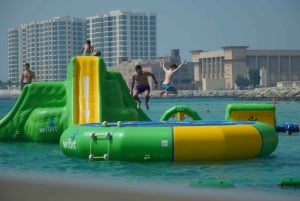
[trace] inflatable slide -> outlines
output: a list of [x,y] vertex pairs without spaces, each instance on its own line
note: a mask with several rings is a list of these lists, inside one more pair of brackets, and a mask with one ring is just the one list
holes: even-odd
[[97,123],[105,121],[113,121],[117,120],[122,121],[150,121],[149,117],[140,109],[137,109],[135,101],[131,96],[128,88],[123,78],[119,72],[107,71],[105,63],[101,57],[91,56],[76,56],[71,59],[68,68],[68,72],[66,81],[56,82],[35,82],[25,87],[11,110],[0,121],[0,141],[11,141],[15,140],[26,141],[51,142],[58,142],[61,135],[65,129],[72,125],[91,123]]

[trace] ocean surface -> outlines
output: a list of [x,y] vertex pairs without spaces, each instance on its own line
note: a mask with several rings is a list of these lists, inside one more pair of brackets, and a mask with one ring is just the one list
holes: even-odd
[[[151,182],[160,185],[174,184],[185,187],[189,187],[190,182],[196,180],[229,180],[233,182],[235,189],[261,190],[266,191],[289,194],[300,194],[300,188],[284,188],[277,186],[282,178],[300,178],[300,136],[298,132],[288,136],[283,133],[278,133],[279,137],[279,141],[277,149],[269,156],[264,158],[256,158],[248,160],[192,163],[149,162],[139,163],[112,161],[89,161],[88,159],[70,158],[62,154],[58,144],[23,142],[0,142],[0,172],[41,173],[47,175],[58,175],[62,174],[75,178],[90,178],[102,180],[108,180],[119,181],[138,184]],[[159,120],[161,116],[166,110],[175,105],[184,104],[189,106],[199,113],[202,119],[207,120],[224,120],[225,115],[226,105],[230,103],[271,103],[271,101],[238,101],[226,98],[154,98],[150,100],[150,110],[146,111],[144,105],[144,99],[142,103],[142,108],[152,120]],[[276,114],[277,122],[287,122],[300,123],[300,102],[288,101],[278,101],[276,105]],[[16,100],[2,99],[0,102],[0,118],[4,117],[10,110],[13,106]],[[209,109],[208,113],[205,111]]]

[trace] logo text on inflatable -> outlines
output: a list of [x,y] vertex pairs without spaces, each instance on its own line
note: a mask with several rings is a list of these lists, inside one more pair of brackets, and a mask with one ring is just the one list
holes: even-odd
[[72,134],[68,139],[63,141],[63,147],[67,149],[74,149],[75,151],[76,147],[76,139],[75,141],[78,131],[77,131],[73,133]]
[[43,127],[39,128],[41,134],[52,133],[54,133],[58,131],[58,129],[56,125],[55,119],[53,118],[49,119],[49,120],[46,127]]

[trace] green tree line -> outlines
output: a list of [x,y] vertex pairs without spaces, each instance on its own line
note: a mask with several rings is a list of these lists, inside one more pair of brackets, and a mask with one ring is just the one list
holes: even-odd
[[253,86],[251,87],[256,88],[257,85],[259,85],[261,77],[260,76],[260,70],[257,68],[249,68],[248,73],[248,77],[243,77],[242,75],[238,75],[236,78],[235,82],[237,86],[241,89],[244,89],[250,86]]

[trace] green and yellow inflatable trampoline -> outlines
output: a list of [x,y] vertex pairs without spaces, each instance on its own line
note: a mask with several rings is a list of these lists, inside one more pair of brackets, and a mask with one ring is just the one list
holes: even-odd
[[137,122],[124,122],[95,124],[75,125],[68,128],[62,135],[60,139],[60,145],[61,149],[65,155],[89,159],[131,161],[139,162],[144,161],[165,161],[182,162],[213,161],[235,160],[246,159],[268,155],[276,149],[278,141],[278,136],[274,128],[268,124],[260,122],[248,121],[168,121],[164,122],[160,121],[141,121]]

